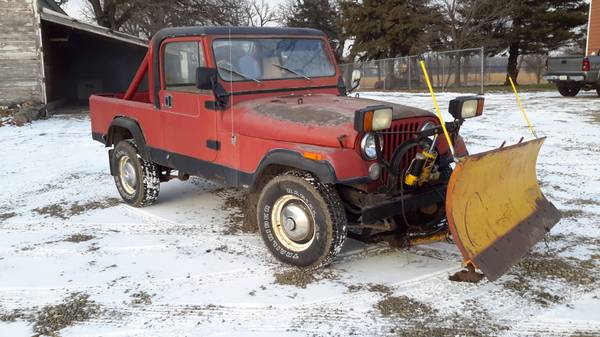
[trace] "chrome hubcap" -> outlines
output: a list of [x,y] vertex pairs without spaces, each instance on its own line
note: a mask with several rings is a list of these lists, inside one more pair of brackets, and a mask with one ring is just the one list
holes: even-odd
[[313,219],[308,207],[301,199],[291,195],[284,195],[275,202],[272,213],[271,218],[274,233],[280,242],[288,249],[294,251],[301,251],[307,248],[311,244],[314,239],[315,228]]
[[137,174],[134,166],[131,160],[128,156],[124,156],[120,158],[119,165],[119,176],[122,186],[128,194],[135,194],[135,189],[137,185]]

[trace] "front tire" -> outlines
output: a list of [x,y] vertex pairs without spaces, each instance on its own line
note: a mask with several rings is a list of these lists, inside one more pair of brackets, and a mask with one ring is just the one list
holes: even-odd
[[558,89],[559,92],[562,96],[567,97],[572,97],[576,96],[579,92],[581,88],[577,87],[567,87],[559,86]]
[[139,153],[137,145],[134,140],[128,139],[118,143],[114,150],[111,158],[113,166],[116,170],[114,178],[116,186],[123,200],[130,205],[137,207],[141,207],[148,206],[154,203],[158,197],[160,188],[159,170],[157,165],[149,161],[144,160]]
[[344,209],[338,194],[333,187],[322,183],[311,174],[297,171],[292,171],[274,178],[265,185],[259,197],[257,209],[257,217],[260,233],[269,250],[281,261],[296,266],[308,268],[316,268],[329,264],[340,250],[346,237],[346,228],[347,222]]

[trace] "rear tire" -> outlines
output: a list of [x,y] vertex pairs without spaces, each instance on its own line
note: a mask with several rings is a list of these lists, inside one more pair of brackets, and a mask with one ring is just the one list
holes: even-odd
[[559,86],[558,89],[559,92],[562,96],[567,97],[572,97],[576,96],[579,92],[581,88],[575,87],[569,87]]
[[157,200],[160,188],[159,169],[157,165],[149,161],[144,160],[141,156],[134,140],[129,139],[119,142],[115,148],[111,160],[116,170],[114,178],[116,186],[123,200],[130,205],[137,207],[142,207],[151,205]]
[[297,171],[291,171],[274,178],[265,185],[259,197],[257,208],[257,218],[261,235],[265,243],[274,256],[281,261],[296,266],[308,268],[316,268],[329,264],[340,250],[346,237],[346,228],[347,222],[345,212],[339,196],[333,187],[322,183],[311,174]]

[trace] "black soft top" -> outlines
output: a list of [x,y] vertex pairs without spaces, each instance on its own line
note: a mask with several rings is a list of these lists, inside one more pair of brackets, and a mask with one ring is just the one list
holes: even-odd
[[227,35],[231,34],[232,36],[239,35],[281,35],[304,36],[324,36],[325,34],[319,30],[308,28],[269,27],[238,27],[216,26],[193,26],[189,27],[180,27],[164,28],[157,32],[154,38],[161,40],[168,37],[188,36],[209,35]]

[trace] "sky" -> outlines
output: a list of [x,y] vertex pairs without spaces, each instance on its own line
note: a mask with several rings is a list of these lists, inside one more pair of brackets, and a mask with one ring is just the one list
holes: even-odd
[[85,0],[71,0],[66,4],[62,6],[62,7],[68,15],[77,19],[83,20],[85,19],[82,13],[84,6]]

